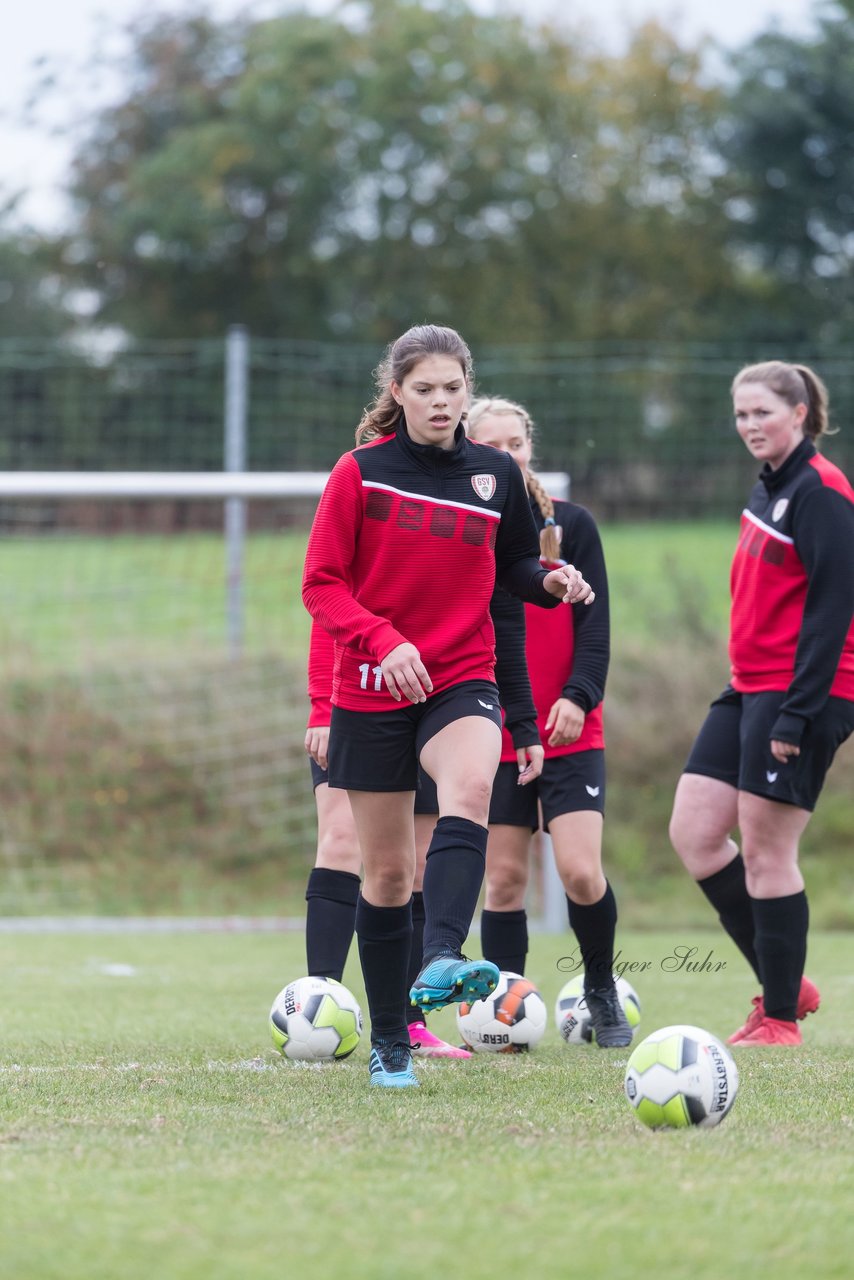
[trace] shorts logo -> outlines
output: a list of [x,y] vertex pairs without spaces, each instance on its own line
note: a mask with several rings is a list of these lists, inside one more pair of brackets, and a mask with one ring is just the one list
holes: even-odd
[[772,784],[776,781],[778,776],[778,772],[766,771],[766,778],[768,782]]
[[473,487],[476,493],[482,500],[487,501],[492,498],[496,490],[496,479],[494,475],[489,473],[480,473],[472,476],[471,481]]
[[477,700],[480,706],[486,709],[490,710],[494,709],[494,704],[489,703],[485,702],[478,698]]
[[595,797],[599,795],[600,791],[600,786],[591,787],[589,784],[585,784],[585,788],[587,792],[591,797]]
[[772,519],[774,522],[778,522],[784,514],[789,504],[789,500],[785,498],[781,498],[776,502],[772,512]]

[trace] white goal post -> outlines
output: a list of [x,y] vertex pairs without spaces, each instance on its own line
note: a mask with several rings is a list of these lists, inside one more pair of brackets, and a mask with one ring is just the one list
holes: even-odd
[[[320,497],[328,478],[328,472],[254,472],[234,470],[219,472],[75,472],[25,471],[0,473],[0,499],[78,500],[83,499],[221,499],[225,500],[224,541],[227,633],[229,650],[234,657],[241,653],[244,627],[243,614],[244,549],[246,534],[245,501],[249,499],[306,498]],[[551,496],[564,499],[569,497],[569,475],[562,472],[546,472],[538,475]]]

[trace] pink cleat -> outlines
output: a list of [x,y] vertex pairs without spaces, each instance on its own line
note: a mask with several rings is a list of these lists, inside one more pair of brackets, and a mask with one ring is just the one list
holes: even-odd
[[473,1055],[463,1048],[459,1048],[435,1036],[427,1028],[424,1022],[409,1023],[409,1033],[413,1056],[424,1058],[468,1059]]

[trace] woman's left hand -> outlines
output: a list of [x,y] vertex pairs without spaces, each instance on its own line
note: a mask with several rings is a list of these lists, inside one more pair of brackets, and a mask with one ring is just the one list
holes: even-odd
[[595,599],[595,593],[589,583],[585,581],[580,571],[568,564],[550,571],[543,580],[543,585],[550,594],[561,597],[564,603],[583,603],[590,606]]
[[544,757],[544,749],[540,743],[525,747],[517,748],[516,752],[518,769],[518,785],[526,785],[540,776],[543,767]]
[[777,740],[771,740],[770,747],[771,753],[778,762],[782,764],[786,764],[790,758],[799,756],[800,752],[800,747],[794,744]]

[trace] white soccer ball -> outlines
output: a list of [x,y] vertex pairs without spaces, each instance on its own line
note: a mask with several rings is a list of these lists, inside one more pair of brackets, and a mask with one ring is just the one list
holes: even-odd
[[[555,1020],[558,1032],[567,1044],[575,1045],[595,1043],[595,1037],[584,993],[584,975],[577,975],[566,983],[558,994],[555,1005]],[[633,1034],[641,1019],[641,1005],[637,993],[625,978],[613,975],[619,1001]]]
[[533,982],[518,974],[502,970],[495,990],[483,1000],[460,1004],[457,1009],[457,1024],[462,1039],[476,1053],[518,1053],[532,1050],[543,1037],[547,1022],[547,1009],[541,994]]
[[274,1044],[287,1059],[307,1061],[327,1061],[344,1059],[354,1051],[361,1036],[363,1021],[360,1006],[350,991],[343,984],[331,979],[307,976],[290,983],[278,993],[270,1010],[269,1026]]
[[712,1034],[693,1025],[672,1025],[655,1031],[638,1044],[629,1058],[625,1075],[625,1093],[639,1120],[650,1128],[699,1126],[708,1127],[717,1125],[730,1111],[738,1090],[739,1078],[736,1063],[727,1048]]

